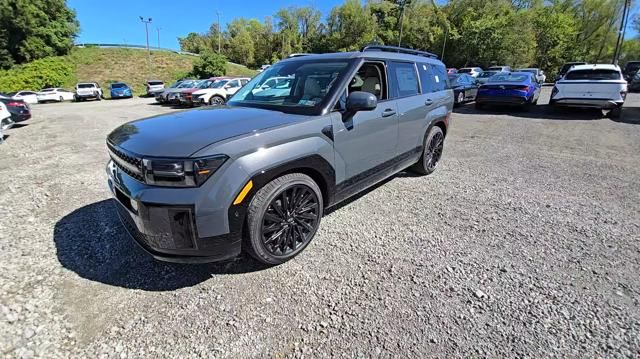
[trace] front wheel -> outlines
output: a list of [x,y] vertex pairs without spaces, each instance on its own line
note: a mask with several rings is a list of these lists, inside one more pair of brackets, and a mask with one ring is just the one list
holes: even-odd
[[303,251],[313,238],[319,226],[323,211],[323,200],[321,192],[315,181],[305,174],[297,173],[291,173],[280,177],[268,183],[257,192],[249,205],[248,212],[248,244],[246,248],[250,255],[260,262],[271,265],[281,264],[291,259]]
[[463,92],[460,92],[456,98],[455,104],[458,105],[463,104],[465,97]]
[[437,126],[433,126],[424,140],[422,154],[419,161],[411,167],[411,170],[419,174],[428,175],[434,172],[438,163],[442,156],[444,143],[444,134],[441,128]]
[[59,102],[63,102],[64,100],[64,99],[61,95],[59,98]]
[[209,103],[212,107],[213,106],[223,105],[225,101],[224,100],[221,96],[215,95],[210,98]]

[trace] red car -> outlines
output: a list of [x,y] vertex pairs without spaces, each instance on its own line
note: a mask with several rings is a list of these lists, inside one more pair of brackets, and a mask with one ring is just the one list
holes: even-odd
[[197,91],[203,89],[209,88],[218,78],[216,77],[204,80],[200,80],[197,84],[196,87],[183,89],[178,93],[176,95],[176,100],[180,105],[185,106],[193,106],[194,104],[193,98],[192,94]]

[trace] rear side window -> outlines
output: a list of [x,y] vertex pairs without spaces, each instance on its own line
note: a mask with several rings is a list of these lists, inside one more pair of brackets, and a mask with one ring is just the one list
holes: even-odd
[[413,63],[391,62],[389,67],[390,69],[390,76],[392,95],[394,97],[404,97],[416,95],[420,93],[417,74]]
[[422,93],[424,94],[434,92],[434,76],[432,73],[430,64],[419,63],[418,66],[418,70],[422,87]]
[[434,85],[433,90],[434,92],[446,90],[446,89],[450,88],[449,82],[445,67],[441,65],[436,65],[432,64],[430,65],[433,76]]
[[568,72],[564,79],[568,80],[620,80],[621,76],[619,72],[614,70],[596,69],[590,70],[576,70]]

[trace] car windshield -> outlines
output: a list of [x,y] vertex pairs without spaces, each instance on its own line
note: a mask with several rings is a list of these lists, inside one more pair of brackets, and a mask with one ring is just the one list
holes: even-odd
[[489,78],[488,82],[523,82],[527,80],[529,76],[530,75],[520,74],[512,74],[507,73],[503,74],[499,74],[495,75],[490,78]]
[[43,89],[39,92],[51,92],[55,90],[51,88],[46,88],[44,89]]
[[568,72],[565,78],[567,80],[620,80],[621,78],[620,74],[617,70],[599,69],[589,69],[585,70],[576,70]]
[[210,87],[210,85],[214,82],[211,80],[203,80],[205,81],[201,81],[196,87],[196,88],[201,89],[205,89]]
[[185,81],[181,83],[176,87],[179,88],[191,88],[196,85],[196,81]]
[[474,70],[470,68],[464,68],[462,69],[461,69],[457,72],[462,73],[470,73]]
[[[328,61],[312,60],[301,60],[297,61],[286,61],[273,65],[253,79],[232,97],[229,104],[234,105],[274,109],[280,111],[298,113],[312,113],[309,109],[313,109],[319,106],[330,92],[337,79],[345,75],[351,60]],[[277,85],[277,92],[262,86],[266,83],[274,79],[284,77],[289,80]]]
[[487,71],[482,73],[477,77],[482,78],[488,78],[500,72],[497,71]]
[[93,84],[79,84],[78,83],[77,88],[92,88],[96,86]]
[[630,63],[626,65],[626,72],[634,73],[640,69],[640,62],[636,63]]
[[159,81],[150,81],[149,80],[148,85],[152,86],[163,85],[163,82]]
[[122,83],[113,83],[115,84],[111,84],[111,88],[126,88],[127,86],[126,84]]
[[211,88],[216,89],[222,88],[223,86],[229,82],[229,80],[217,80],[211,87]]

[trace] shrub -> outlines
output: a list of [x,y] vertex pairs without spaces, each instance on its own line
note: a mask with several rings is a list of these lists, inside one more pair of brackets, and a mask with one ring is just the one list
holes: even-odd
[[5,92],[24,90],[38,90],[47,87],[60,87],[69,82],[73,75],[74,69],[72,65],[62,57],[49,57],[37,60],[25,65],[15,67],[9,70],[0,71],[0,91]]
[[200,57],[194,61],[192,75],[199,78],[205,78],[217,76],[222,76],[226,75],[226,70],[227,60],[224,56],[208,51],[202,53]]

